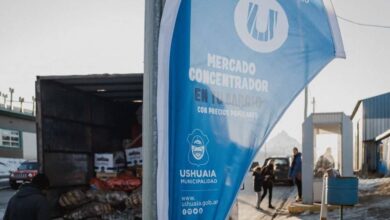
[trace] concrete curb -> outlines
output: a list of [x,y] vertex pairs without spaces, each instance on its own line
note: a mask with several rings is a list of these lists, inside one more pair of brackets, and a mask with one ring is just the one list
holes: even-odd
[[7,181],[2,181],[4,182],[0,182],[0,190],[3,190],[11,188],[10,187],[9,182]]
[[[309,204],[293,203],[288,206],[288,210],[290,214],[294,214],[295,215],[303,213],[307,211],[312,212],[320,212],[321,208],[321,204],[320,203],[316,203],[311,205]],[[328,211],[330,211],[341,208],[339,206],[328,205]]]

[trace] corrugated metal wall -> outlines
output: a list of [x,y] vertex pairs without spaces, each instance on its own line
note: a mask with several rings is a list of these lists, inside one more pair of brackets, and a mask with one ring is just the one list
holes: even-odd
[[363,141],[372,140],[377,136],[389,129],[390,129],[390,93],[388,93],[381,95],[363,100],[364,116],[364,120],[363,127],[364,125],[363,134]]

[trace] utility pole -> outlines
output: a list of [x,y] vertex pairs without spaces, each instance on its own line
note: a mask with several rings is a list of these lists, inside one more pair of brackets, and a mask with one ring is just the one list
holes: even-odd
[[312,102],[313,108],[312,112],[315,113],[315,103],[316,105],[315,97],[313,97]]
[[4,108],[6,108],[6,101],[8,97],[8,95],[3,93],[2,95],[4,102]]
[[32,101],[33,105],[32,111],[32,115],[35,115],[35,107],[36,99],[33,95],[32,97]]
[[305,121],[307,117],[308,107],[308,86],[306,86],[304,91],[305,95],[304,111],[304,121]]
[[23,110],[23,102],[25,101],[24,98],[20,97],[19,96],[20,107],[20,111],[22,114]]
[[[304,115],[304,122],[307,119],[308,115],[308,91],[309,85],[308,81],[306,86],[305,88],[305,92]],[[305,80],[308,80],[308,68],[309,70],[308,66],[309,60],[308,53],[305,52],[305,63],[304,68]],[[305,48],[304,51],[307,51],[307,43],[302,41],[304,48]],[[299,19],[299,23],[301,22]],[[297,4],[300,5],[302,4]]]
[[14,89],[13,88],[9,88],[10,96],[10,109],[11,111],[13,109],[12,104],[13,106],[13,97]]
[[[2,91],[1,93],[0,91],[0,97],[4,96],[3,95]],[[5,109],[5,104],[4,107]]]
[[143,180],[142,195],[143,199],[142,212],[142,219],[151,220],[157,219],[157,165],[158,161],[157,136],[157,84],[158,58],[158,47],[160,24],[164,4],[166,0],[147,0],[145,3],[145,19],[144,62],[143,102],[143,158]]

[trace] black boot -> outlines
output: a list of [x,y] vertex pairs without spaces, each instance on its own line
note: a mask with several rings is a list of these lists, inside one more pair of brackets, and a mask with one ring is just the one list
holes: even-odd
[[269,205],[268,207],[271,209],[275,209],[275,207],[270,204]]
[[256,207],[256,209],[259,209],[257,210],[261,209],[260,205],[262,201],[262,198],[258,203]]

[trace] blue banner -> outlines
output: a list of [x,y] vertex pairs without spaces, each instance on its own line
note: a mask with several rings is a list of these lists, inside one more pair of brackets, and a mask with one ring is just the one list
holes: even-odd
[[168,0],[165,5],[160,35],[159,55],[158,122],[159,132],[158,203],[159,219],[225,219],[229,211],[251,162],[276,123],[290,104],[305,86],[335,57],[345,57],[338,28],[331,6],[328,1],[316,0],[180,0]]

